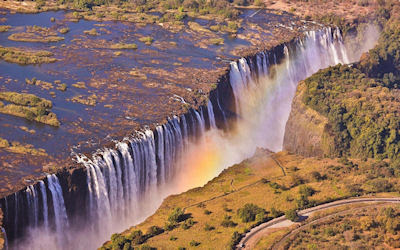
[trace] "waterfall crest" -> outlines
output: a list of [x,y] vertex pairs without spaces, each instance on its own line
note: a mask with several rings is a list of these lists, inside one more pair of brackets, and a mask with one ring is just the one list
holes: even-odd
[[[27,228],[40,228],[45,235],[54,227],[59,249],[95,249],[103,242],[109,239],[112,233],[119,232],[139,222],[154,212],[164,197],[170,194],[184,191],[192,187],[203,185],[227,167],[253,155],[257,147],[265,147],[277,152],[282,149],[285,124],[289,116],[292,100],[295,94],[297,83],[319,70],[338,63],[350,63],[339,29],[326,28],[321,30],[307,32],[304,37],[286,45],[279,46],[272,51],[260,52],[253,57],[243,58],[231,63],[228,81],[224,87],[232,92],[233,100],[227,100],[219,86],[213,91],[206,105],[198,110],[190,109],[185,115],[170,117],[165,124],[157,125],[154,130],[144,129],[116,144],[115,148],[98,150],[91,158],[81,155],[77,156],[77,162],[84,165],[86,174],[85,201],[80,212],[86,221],[78,223],[69,216],[71,209],[64,201],[63,194],[70,191],[62,188],[58,175],[48,175],[46,179],[28,187],[24,192],[19,192],[2,200],[1,204],[5,213],[5,229],[10,239],[15,239],[23,232],[22,225]],[[28,222],[23,224],[23,207],[29,207]],[[15,248],[23,248],[23,243],[14,242]],[[34,239],[30,239],[31,246],[37,244]],[[10,202],[14,210],[9,210]]]

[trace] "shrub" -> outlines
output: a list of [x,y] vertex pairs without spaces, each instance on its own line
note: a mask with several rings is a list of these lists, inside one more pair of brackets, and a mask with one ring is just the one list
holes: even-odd
[[371,188],[370,192],[390,192],[392,188],[392,184],[387,181],[389,180],[383,179],[374,179],[370,181],[369,184]]
[[323,180],[323,179],[320,173],[316,171],[313,171],[310,173],[312,177],[315,181],[319,181]]
[[170,241],[176,241],[178,238],[175,236],[170,236]]
[[128,242],[126,242],[123,247],[123,250],[131,250],[134,248],[132,248],[130,243]]
[[137,245],[141,244],[145,242],[146,238],[143,234],[141,230],[136,230],[134,231],[127,236],[127,239],[131,241],[132,243]]
[[167,222],[166,224],[165,222],[164,230],[167,231],[171,231],[175,228],[176,228],[178,224],[175,222]]
[[191,219],[186,220],[182,225],[182,227],[185,231],[186,230],[193,226],[195,223],[193,220],[194,219],[189,218]]
[[152,37],[148,36],[147,37],[143,37],[139,38],[139,42],[140,41],[146,44],[147,45],[151,45],[153,43],[154,39]]
[[241,236],[236,230],[233,234],[229,243],[229,248],[233,250],[234,249],[236,249],[236,246],[239,242],[241,238]]
[[116,233],[112,235],[111,238],[113,248],[120,249],[122,249],[124,246],[126,242],[127,244],[127,239],[123,236],[120,234]]
[[225,215],[224,219],[221,223],[221,226],[226,227],[234,227],[238,224],[236,223],[235,222],[231,220],[231,216]]
[[280,211],[273,207],[272,206],[271,211],[270,213],[273,218],[276,218],[284,214]]
[[256,215],[261,214],[260,216],[264,217],[265,213],[265,210],[261,208],[254,204],[249,203],[244,205],[244,207],[237,210],[237,213],[243,222],[245,223],[253,221],[256,219]]
[[177,223],[181,222],[184,218],[184,213],[182,209],[178,207],[177,208],[176,207],[170,215],[169,214],[168,220],[169,222],[173,222]]
[[158,235],[163,233],[164,231],[165,230],[157,226],[152,226],[150,227],[149,227],[147,231],[147,235],[151,236],[150,237]]
[[190,246],[195,247],[200,245],[201,243],[194,240],[192,240],[189,244]]
[[311,207],[313,206],[315,202],[311,202],[308,198],[308,197],[304,195],[299,195],[301,196],[297,199],[296,200],[297,208],[299,209]]
[[208,210],[204,210],[204,214],[209,215],[212,213],[212,212]]
[[296,210],[294,209],[289,209],[291,210],[287,210],[285,213],[285,217],[289,220],[294,222],[298,221],[299,217]]
[[303,185],[305,186],[301,186],[299,189],[299,194],[306,197],[311,196],[315,193],[315,190],[309,186]]
[[204,230],[207,231],[211,231],[215,229],[215,227],[208,225],[210,224],[205,224]]
[[65,34],[69,32],[71,30],[67,27],[63,28],[62,28],[58,31],[62,34]]

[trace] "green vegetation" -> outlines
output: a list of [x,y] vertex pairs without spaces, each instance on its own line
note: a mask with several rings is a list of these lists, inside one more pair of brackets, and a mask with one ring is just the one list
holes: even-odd
[[90,106],[95,106],[97,104],[97,100],[98,98],[96,94],[91,94],[93,95],[84,96],[86,95],[77,95],[67,99],[69,101],[79,103]]
[[325,154],[333,157],[348,156],[366,158],[374,157],[395,159],[400,157],[400,101],[397,92],[400,86],[400,30],[398,17],[393,17],[388,21],[376,47],[363,56],[358,64],[353,67],[345,65],[339,65],[322,70],[305,80],[306,89],[303,98],[303,103],[328,118],[328,125],[324,128],[323,143],[327,149]]
[[400,207],[395,205],[380,206],[360,208],[349,208],[350,212],[345,211],[339,216],[335,216],[327,219],[319,223],[308,226],[286,242],[284,249],[306,249],[315,248],[326,249],[333,245],[332,242],[335,242],[335,248],[344,249],[354,247],[358,249],[377,249],[396,248],[400,248],[400,238],[398,232],[400,229]]
[[201,243],[194,240],[192,240],[189,245],[193,247],[199,246]]
[[17,33],[11,34],[8,38],[9,40],[23,42],[38,42],[43,43],[58,42],[64,40],[64,37],[62,37],[54,35],[50,35],[46,36],[40,35],[34,33],[24,32],[20,32],[22,33]]
[[178,223],[184,220],[184,214],[181,208],[177,207],[177,209],[176,207],[170,215],[169,214],[168,221],[174,223]]
[[11,63],[15,63],[23,65],[33,64],[52,63],[57,61],[57,59],[50,57],[54,55],[53,54],[53,53],[46,51],[31,51],[23,50],[18,48],[10,47],[4,47],[0,46],[0,59]]
[[1,138],[0,139],[0,148],[6,148],[10,146],[9,142],[5,139]]
[[23,144],[19,142],[16,141],[10,142],[0,137],[0,149],[3,149],[13,153],[20,154],[27,154],[35,156],[47,156],[47,154],[45,150],[40,148],[38,149],[34,148],[34,146],[30,144]]
[[109,47],[112,49],[136,49],[138,48],[136,44],[134,43],[127,44],[125,43],[116,43],[118,44],[113,44]]
[[242,208],[238,209],[238,211],[237,212],[243,223],[244,221],[245,223],[255,221],[257,217],[257,220],[262,221],[264,220],[266,211],[262,208],[261,208],[254,204],[248,203]]
[[71,30],[67,27],[66,27],[59,29],[59,31],[61,34],[65,34],[69,32]]
[[296,209],[290,209],[285,212],[285,217],[289,220],[294,222],[298,221],[299,217],[296,211]]
[[63,92],[67,90],[67,86],[64,82],[63,84],[60,84],[60,85],[56,87],[56,89],[62,91]]
[[48,100],[38,97],[32,94],[21,94],[14,92],[0,92],[0,99],[11,103],[6,105],[1,102],[0,105],[0,112],[3,113],[25,118],[29,120],[35,120],[35,121],[54,126],[60,126],[60,122],[58,120],[56,115],[50,111],[52,107],[52,102]]
[[224,219],[221,223],[221,227],[222,226],[226,228],[231,227],[236,227],[237,225],[238,224],[233,221],[232,220],[231,218],[233,217],[226,215],[225,214]]
[[86,85],[85,82],[80,82],[82,81],[72,84],[73,87],[81,89],[86,89]]
[[148,36],[147,37],[143,37],[139,38],[139,41],[145,43],[147,45],[151,45],[153,43],[154,39],[152,37]]
[[307,88],[303,98],[304,103],[328,118],[329,126],[325,128],[324,133],[333,137],[333,143],[331,140],[324,142],[330,145],[330,152],[326,152],[327,155],[334,156],[376,157],[389,158],[397,158],[400,154],[400,132],[399,100],[395,101],[396,95],[385,85],[390,82],[383,79],[369,78],[358,69],[347,66],[340,65],[320,71],[305,81]]
[[96,29],[97,28],[94,28],[90,30],[84,30],[84,34],[86,34],[92,36],[98,36],[100,35]]
[[238,32],[239,26],[236,22],[230,21],[226,24],[228,25],[223,24],[219,24],[210,26],[210,28],[212,31],[219,32],[229,33],[234,34]]
[[12,26],[6,25],[0,25],[0,32],[4,32],[8,31],[11,27]]
[[224,39],[222,38],[211,38],[213,39],[209,39],[208,42],[213,45],[223,45],[224,43]]
[[2,100],[13,103],[19,105],[26,106],[41,107],[51,109],[52,107],[52,102],[48,100],[40,98],[32,94],[21,94],[14,92],[0,92],[0,100]]

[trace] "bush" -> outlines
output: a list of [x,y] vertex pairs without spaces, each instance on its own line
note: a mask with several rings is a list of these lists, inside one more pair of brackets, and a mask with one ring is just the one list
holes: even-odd
[[169,222],[173,222],[178,223],[182,221],[183,221],[184,217],[184,213],[182,209],[178,207],[179,208],[175,208],[171,214],[169,215],[168,220]]
[[312,178],[316,181],[320,181],[324,179],[323,178],[320,173],[316,171],[312,171],[311,174]]
[[309,186],[303,185],[305,186],[301,186],[299,189],[299,194],[306,197],[312,196],[315,192],[315,190]]
[[167,222],[166,224],[165,222],[164,230],[167,231],[171,231],[175,228],[176,228],[178,224],[175,222]]
[[221,223],[221,226],[226,227],[234,227],[238,224],[236,223],[235,222],[231,220],[231,216],[225,215],[224,219]]
[[204,214],[209,215],[212,213],[212,212],[208,210],[204,210]]
[[134,231],[127,236],[127,239],[131,241],[133,244],[137,245],[141,244],[145,242],[146,238],[143,234],[141,230],[136,230]]
[[193,226],[195,223],[193,220],[194,219],[189,218],[191,219],[186,220],[182,225],[182,227],[185,231],[186,230]]
[[389,180],[383,179],[374,179],[369,182],[370,188],[370,190],[368,191],[375,192],[390,192],[392,189],[392,184],[387,181]]
[[297,199],[296,200],[297,208],[300,209],[311,207],[316,203],[314,201],[310,201],[307,196],[303,195],[299,195],[301,196]]
[[127,239],[123,236],[120,234],[116,233],[111,236],[111,240],[113,248],[120,249],[122,249],[124,246],[126,242],[127,244]]
[[163,233],[164,231],[165,230],[157,226],[152,226],[150,227],[149,227],[147,231],[147,235],[151,236],[150,237],[158,235]]
[[295,222],[297,222],[299,218],[298,214],[297,213],[296,209],[289,209],[291,210],[287,210],[285,213],[285,217],[289,220]]
[[204,230],[207,231],[211,231],[215,229],[215,227],[208,225],[210,224],[205,224]]
[[147,37],[143,37],[139,38],[139,42],[140,41],[146,44],[147,45],[151,45],[153,43],[154,39],[152,37],[148,36]]
[[189,246],[195,247],[200,245],[201,243],[194,240],[192,240],[189,244],[191,245]]
[[248,203],[242,208],[238,209],[237,213],[241,219],[244,223],[250,222],[255,220],[257,215],[260,214],[259,218],[260,216],[264,217],[265,213],[265,210],[261,208],[254,204]]
[[236,231],[235,231],[232,236],[229,244],[229,248],[233,250],[234,249],[236,249],[236,246],[239,242],[241,238],[241,235]]
[[283,213],[283,212],[280,211],[273,207],[272,206],[271,211],[270,213],[273,218],[276,218],[284,214]]

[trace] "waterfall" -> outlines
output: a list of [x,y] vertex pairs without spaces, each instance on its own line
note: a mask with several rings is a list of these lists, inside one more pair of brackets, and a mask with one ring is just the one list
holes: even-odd
[[[114,148],[99,149],[91,158],[81,155],[76,156],[76,160],[85,167],[85,183],[80,191],[86,194],[85,202],[79,205],[87,223],[72,225],[72,219],[67,216],[71,211],[69,204],[65,204],[63,195],[71,191],[62,189],[56,175],[47,175],[47,181],[28,187],[24,193],[14,193],[14,213],[6,212],[6,231],[12,233],[14,239],[21,230],[18,227],[20,223],[18,216],[20,195],[25,194],[30,209],[28,226],[35,227],[42,225],[48,232],[55,225],[59,248],[76,249],[95,249],[103,242],[109,239],[112,233],[120,232],[139,222],[154,212],[167,195],[184,191],[192,187],[203,185],[227,167],[239,162],[253,155],[257,147],[264,147],[279,152],[282,148],[285,125],[290,113],[291,103],[296,91],[297,83],[319,70],[338,63],[350,63],[339,29],[326,28],[321,30],[307,32],[304,37],[290,44],[279,46],[272,51],[260,52],[253,57],[243,58],[230,64],[229,80],[219,84],[206,104],[197,110],[189,109],[185,115],[169,117],[164,124],[159,124],[152,130],[146,127],[117,143]],[[35,238],[29,242],[35,247]],[[234,100],[226,100],[226,96]]]
[[61,242],[66,242],[66,231],[68,227],[68,219],[65,206],[61,187],[59,183],[58,179],[56,175],[52,174],[47,176],[48,186],[50,190],[51,194],[54,212],[56,232],[57,234],[57,240],[61,246]]
[[208,99],[207,107],[209,119],[210,127],[211,129],[215,129],[217,128],[215,119],[215,115],[214,114],[212,102],[209,100]]
[[28,204],[29,213],[28,218],[29,216],[29,221],[30,225],[34,226],[35,228],[38,224],[38,203],[39,201],[37,191],[33,185],[31,185],[26,188],[26,189]]
[[39,184],[42,197],[42,201],[43,221],[43,225],[46,231],[48,231],[49,222],[48,221],[48,214],[47,197],[47,193],[45,184],[43,181],[39,181]]

